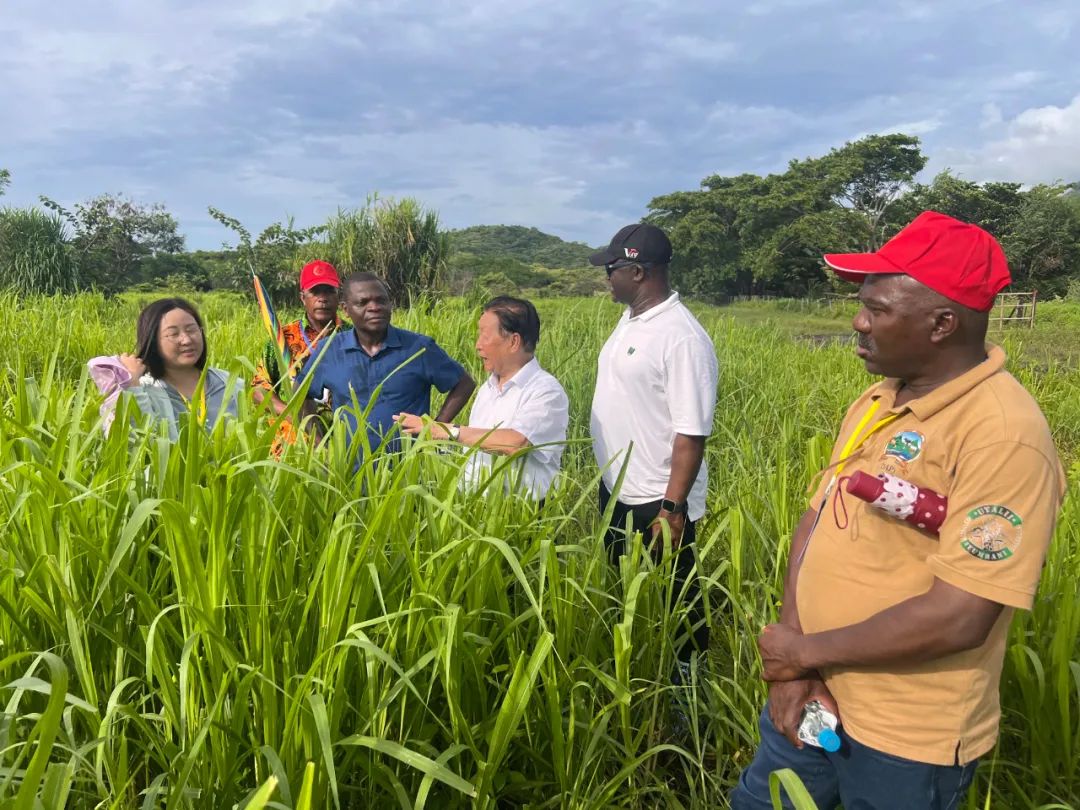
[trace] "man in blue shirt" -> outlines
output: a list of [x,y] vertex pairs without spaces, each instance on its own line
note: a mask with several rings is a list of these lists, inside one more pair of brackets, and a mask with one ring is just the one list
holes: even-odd
[[[388,289],[379,277],[371,273],[354,273],[345,279],[342,289],[342,306],[354,329],[335,334],[324,352],[316,352],[300,374],[300,380],[312,375],[308,396],[312,399],[322,398],[324,388],[330,392],[336,415],[348,424],[350,438],[357,428],[358,416],[353,405],[353,393],[362,410],[375,398],[367,419],[368,437],[372,448],[378,447],[395,424],[393,416],[401,412],[428,414],[431,410],[431,386],[448,395],[435,418],[441,422],[451,422],[468,401],[475,387],[474,379],[430,337],[394,327],[390,323],[392,306]],[[376,388],[383,387],[375,397]]]

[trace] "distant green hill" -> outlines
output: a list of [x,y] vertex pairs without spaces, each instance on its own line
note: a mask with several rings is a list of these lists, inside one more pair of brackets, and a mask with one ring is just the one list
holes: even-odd
[[551,268],[571,268],[587,266],[589,256],[595,249],[579,242],[568,242],[558,237],[530,227],[503,225],[485,225],[471,227],[450,232],[451,243],[456,251],[468,253],[481,257],[496,257],[513,258],[526,264],[533,264]]

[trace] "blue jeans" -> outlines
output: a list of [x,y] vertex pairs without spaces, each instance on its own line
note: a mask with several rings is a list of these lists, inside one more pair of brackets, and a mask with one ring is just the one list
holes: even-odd
[[[832,810],[842,803],[845,810],[955,810],[960,806],[974,775],[977,760],[961,766],[944,766],[921,763],[878,751],[860,743],[841,731],[842,747],[837,753],[830,753],[808,745],[798,750],[772,725],[766,704],[759,722],[761,741],[752,763],[742,772],[738,784],[730,796],[732,810],[772,810],[768,784],[771,772],[789,767],[797,774],[820,810]],[[784,809],[793,807],[781,787]]]

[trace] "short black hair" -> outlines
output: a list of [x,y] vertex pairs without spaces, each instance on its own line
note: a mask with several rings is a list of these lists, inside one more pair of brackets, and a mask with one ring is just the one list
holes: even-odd
[[492,312],[498,318],[501,330],[508,334],[518,334],[522,339],[523,347],[530,353],[534,352],[540,336],[540,318],[534,305],[528,300],[507,296],[498,296],[488,301],[483,307],[483,312]]
[[359,271],[352,273],[345,277],[342,284],[342,293],[347,292],[352,285],[357,284],[373,282],[377,282],[382,285],[389,296],[389,286],[384,279],[374,273],[365,271]]
[[165,371],[164,361],[160,348],[158,333],[161,321],[167,313],[175,309],[181,309],[193,317],[203,335],[203,349],[195,365],[201,370],[205,367],[208,349],[203,321],[194,305],[183,298],[171,297],[156,300],[147,305],[140,313],[137,323],[136,354],[145,364],[150,375],[156,379],[163,378]]

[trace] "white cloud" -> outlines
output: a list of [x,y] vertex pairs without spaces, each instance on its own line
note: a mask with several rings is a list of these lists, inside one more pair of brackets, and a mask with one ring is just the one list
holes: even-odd
[[1004,121],[1001,106],[994,102],[986,102],[982,108],[982,119],[980,124],[980,128],[987,129],[999,126]]
[[[256,228],[288,213],[296,214],[300,224],[320,221],[335,208],[361,205],[367,192],[377,189],[382,196],[414,196],[440,212],[446,224],[457,227],[484,222],[525,223],[570,236],[584,232],[599,235],[616,229],[624,217],[586,203],[585,194],[592,186],[617,179],[625,164],[607,152],[607,130],[584,131],[560,127],[529,128],[520,126],[443,121],[387,139],[378,133],[330,134],[302,134],[266,145],[242,164],[215,178],[229,199],[218,207],[256,211],[261,218]],[[360,190],[342,175],[342,166],[349,166],[349,177],[364,177],[367,185]],[[192,177],[197,186],[210,178]]]
[[994,78],[987,82],[987,87],[994,92],[1001,92],[1023,90],[1036,85],[1046,80],[1048,76],[1044,71],[1025,69]]
[[221,102],[238,77],[259,56],[268,54],[281,45],[272,31],[286,31],[293,42],[310,33],[316,20],[339,5],[340,0],[263,0],[225,4],[201,0],[187,4],[152,0],[139,6],[72,6],[66,9],[23,3],[0,26],[0,35],[9,46],[0,55],[0,107],[24,123],[0,136],[0,143],[34,144],[44,139],[60,139],[73,132],[141,132],[172,128],[176,117],[189,115],[193,108]]
[[1058,7],[1046,9],[1032,15],[1034,25],[1041,34],[1057,40],[1067,40],[1076,28],[1078,14],[1075,6],[1070,7],[1070,3]]
[[1020,182],[1027,184],[1058,181],[1073,182],[1080,178],[1080,94],[1063,106],[1048,105],[1024,110],[1010,120],[1001,122],[995,127],[991,127],[992,133],[986,142],[974,148],[948,150],[939,160],[963,176],[976,181],[992,180]]
[[738,55],[739,51],[735,43],[716,37],[709,37],[687,34],[679,34],[666,41],[662,45],[662,53],[664,58],[672,58],[705,63],[721,63],[730,61]]
[[1021,12],[999,0],[914,0],[906,5],[876,0],[854,5],[833,0],[757,0],[737,11],[701,0],[456,0],[427,5],[403,0],[235,0],[146,0],[136,8],[119,2],[0,0],[0,111],[0,164],[14,172],[14,186],[4,203],[25,204],[43,192],[65,203],[112,190],[168,204],[199,246],[229,237],[204,212],[208,203],[223,208],[254,228],[293,212],[302,225],[319,221],[339,205],[360,205],[369,191],[416,196],[453,225],[518,221],[598,244],[619,225],[644,213],[651,196],[696,186],[707,174],[782,170],[790,159],[820,155],[863,134],[902,131],[923,136],[927,154],[976,178],[1007,174],[1025,182],[1074,176],[1075,103],[1049,108],[1078,92],[1073,56],[1080,9],[1052,0],[1034,0]]
[[[343,0],[248,0],[244,2],[237,2],[210,5],[203,11],[211,11],[211,22],[214,16],[231,28],[242,29],[257,26],[273,27],[285,25],[294,26],[309,24],[342,5]],[[207,19],[200,13],[201,20]]]
[[936,117],[930,117],[921,119],[904,121],[892,124],[888,124],[878,127],[875,131],[881,133],[902,133],[921,137],[934,132],[941,128],[942,122],[940,118]]
[[779,132],[795,135],[816,128],[821,122],[820,117],[807,115],[788,108],[769,105],[740,105],[727,102],[715,103],[703,118],[702,137],[710,136],[720,142],[757,140]]
[[801,11],[811,7],[829,5],[837,0],[758,0],[744,7],[744,13],[750,16],[764,17],[791,11]]

